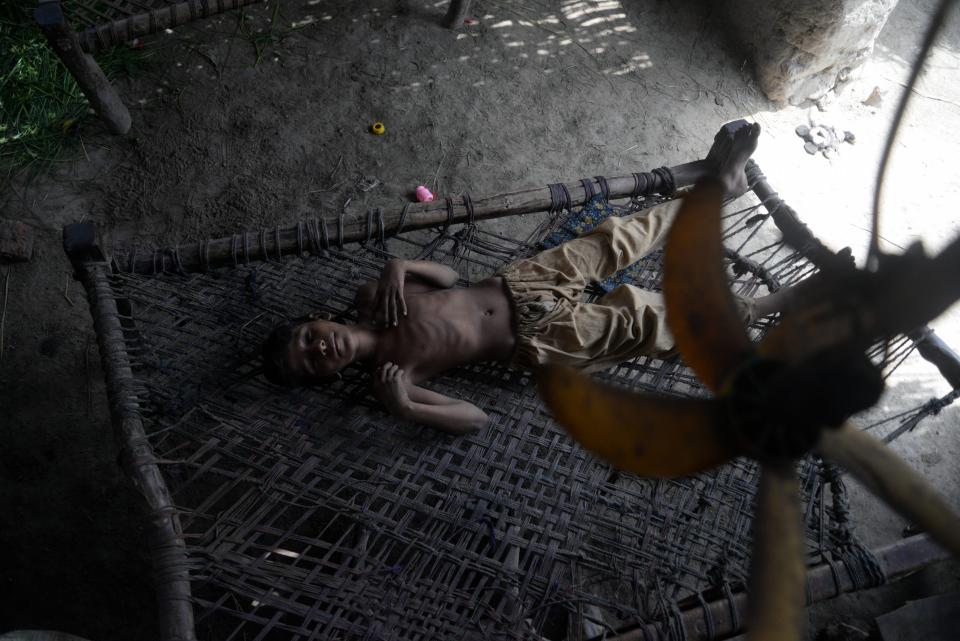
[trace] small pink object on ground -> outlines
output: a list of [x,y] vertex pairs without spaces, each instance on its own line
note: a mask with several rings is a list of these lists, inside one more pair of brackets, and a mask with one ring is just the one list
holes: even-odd
[[434,200],[434,196],[427,187],[421,185],[416,187],[415,194],[416,198],[418,202],[430,202]]

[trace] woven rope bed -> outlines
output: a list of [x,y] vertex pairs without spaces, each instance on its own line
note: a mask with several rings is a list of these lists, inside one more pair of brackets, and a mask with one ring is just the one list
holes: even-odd
[[[457,197],[446,202],[404,207],[400,214],[312,219],[289,228],[254,232],[149,253],[119,252],[108,259],[95,244],[89,225],[65,229],[65,245],[87,290],[107,375],[113,417],[125,467],[146,498],[152,523],[154,564],[163,639],[584,639],[634,628],[635,639],[694,639],[685,610],[700,608],[699,638],[713,638],[724,616],[738,630],[743,618],[732,595],[741,593],[749,562],[752,504],[758,477],[755,465],[742,459],[705,474],[671,481],[649,480],[618,472],[580,448],[555,424],[534,391],[529,374],[490,363],[459,369],[430,383],[436,390],[470,400],[491,417],[488,427],[469,437],[450,437],[389,416],[373,401],[364,373],[348,369],[342,380],[322,388],[280,390],[256,376],[252,351],[277,321],[320,309],[350,318],[354,286],[375,278],[390,255],[419,256],[452,265],[467,285],[536,250],[543,238],[565,226],[586,201],[609,198],[617,215],[637,211],[670,196],[681,173],[663,169],[616,179],[594,179],[486,198]],[[759,296],[812,274],[818,253],[826,252],[772,190],[752,162],[748,174],[753,191],[725,208],[726,246],[735,291]],[[835,591],[883,582],[885,566],[853,536],[845,488],[836,468],[810,457],[799,463],[808,563],[828,565]],[[599,375],[621,386],[683,396],[706,393],[682,362],[640,358]],[[527,239],[512,239],[483,228],[481,221],[504,213],[504,202],[518,215],[546,209],[545,221]],[[889,372],[916,346],[905,336],[872,356]],[[658,289],[661,257],[656,252],[631,277],[637,285]],[[759,337],[770,321],[761,321],[750,330]],[[784,245],[781,235],[806,241]],[[719,599],[724,609],[706,607]]]

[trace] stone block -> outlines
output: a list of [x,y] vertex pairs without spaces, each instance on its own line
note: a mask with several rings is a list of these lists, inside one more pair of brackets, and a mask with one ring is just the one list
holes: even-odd
[[32,254],[34,239],[34,232],[31,226],[20,221],[3,219],[0,222],[0,263],[8,263],[28,261]]
[[752,62],[760,87],[771,100],[798,104],[807,100],[817,100],[841,82],[872,53],[875,41],[898,0],[725,0],[724,5],[725,12],[735,36]]

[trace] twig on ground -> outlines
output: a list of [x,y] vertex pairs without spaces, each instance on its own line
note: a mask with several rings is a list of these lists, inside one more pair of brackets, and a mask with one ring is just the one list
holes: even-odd
[[702,37],[706,30],[709,22],[712,17],[712,11],[710,11],[703,19],[696,35],[693,40],[687,60],[686,69],[690,68],[698,42]]
[[343,162],[342,152],[341,154],[339,154],[337,163],[334,168],[330,173],[327,178],[328,182],[332,181],[335,176],[342,166]]
[[722,91],[721,87],[723,82],[722,78],[718,80],[716,89],[711,90],[690,74],[686,72],[682,72],[698,87],[698,99],[700,96],[700,91],[708,95],[712,93],[719,96],[724,97],[733,103],[742,112],[744,109],[741,103],[732,97],[729,93]]
[[439,130],[436,126],[436,123],[431,122],[432,125],[437,132],[441,149],[441,155],[435,174],[432,185],[432,190],[436,195],[439,172],[445,159],[446,151],[444,147],[442,135],[440,135]]
[[87,162],[91,162],[89,157],[83,140],[82,135],[78,135],[79,141],[81,145],[82,150],[87,161]]
[[26,209],[32,214],[36,216],[35,210],[28,201],[26,197],[26,192],[27,186],[25,186],[23,191],[18,191],[15,185],[11,181],[7,185],[20,200]]
[[343,179],[337,182],[333,182],[334,177],[342,167],[343,161],[342,154],[340,154],[337,163],[332,171],[328,175],[327,180],[329,184],[327,186],[314,190],[307,191],[308,194],[333,191],[337,189],[345,183],[347,179]]
[[684,98],[666,91],[663,87],[679,87],[676,85],[663,85],[658,82],[652,83],[653,90],[674,100],[680,102],[692,102],[699,99],[702,95],[702,90],[697,89],[697,96],[693,98]]
[[73,301],[69,298],[69,287],[71,279],[71,275],[68,273],[66,276],[65,288],[63,294],[66,301],[72,306],[74,305]]
[[434,178],[432,182],[432,189],[435,194],[437,191],[437,187],[439,172],[442,166],[445,156],[446,151],[443,151],[439,162],[436,170]]
[[358,183],[358,188],[361,192],[366,193],[370,191],[380,185],[381,181],[379,179],[375,178],[371,181],[366,180],[364,176]]
[[85,344],[84,353],[84,361],[87,397],[87,415],[90,416],[93,412],[93,392],[91,384],[91,378],[89,356],[89,350],[90,342],[88,338]]
[[222,71],[220,67],[216,61],[208,54],[204,51],[198,47],[195,47],[194,50],[198,55],[206,59],[210,64],[213,68],[217,75],[219,84],[222,80]]
[[319,189],[314,190],[310,190],[306,193],[310,194],[325,192],[335,191],[339,189],[343,184],[347,182],[347,179],[343,179],[335,183]]
[[2,360],[4,353],[4,337],[5,321],[10,277],[10,273],[8,270],[5,275],[4,296],[3,301],[2,312],[0,312],[0,360]]
[[618,153],[618,157],[617,168],[619,169],[621,165],[622,157],[623,154],[632,150],[640,146],[639,143],[625,149]]

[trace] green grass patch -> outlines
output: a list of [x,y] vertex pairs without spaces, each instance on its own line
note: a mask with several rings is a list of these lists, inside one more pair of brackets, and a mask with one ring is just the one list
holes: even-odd
[[253,22],[249,14],[244,11],[244,7],[240,7],[239,18],[239,32],[253,45],[256,58],[253,66],[258,66],[262,61],[268,47],[281,42],[286,35],[286,30],[279,28],[278,23],[280,2],[275,2],[269,26],[265,31],[258,32],[254,29]]
[[[32,175],[48,169],[55,162],[62,161],[68,151],[75,149],[83,122],[91,116],[89,104],[71,75],[48,46],[45,38],[32,19],[32,10],[36,4],[35,0],[9,0],[0,6],[0,169],[8,178],[14,173],[27,169]],[[149,53],[121,46],[102,52],[95,57],[108,78],[139,73],[149,65]]]

